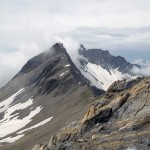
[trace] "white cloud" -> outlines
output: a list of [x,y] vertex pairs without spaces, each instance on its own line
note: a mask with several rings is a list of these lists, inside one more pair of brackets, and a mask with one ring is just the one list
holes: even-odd
[[150,65],[150,60],[138,59],[136,60],[135,60],[131,63],[136,64],[138,64],[143,67],[149,67]]
[[150,61],[148,60],[138,59],[134,61],[133,62],[133,63],[138,64],[142,67],[140,68],[134,67],[133,70],[134,73],[137,74],[144,76],[150,76]]
[[144,76],[147,77],[145,76],[150,76],[150,66],[146,67],[143,67],[140,69],[136,67],[133,68],[133,73]]
[[62,38],[58,37],[57,40],[61,42],[62,44],[63,42],[63,45],[66,49],[68,53],[71,57],[71,58],[74,62],[78,60],[79,56],[78,49],[79,51],[80,45],[77,41],[76,41],[73,39],[69,37]]
[[9,52],[1,52],[0,55],[0,66],[1,70],[0,77],[0,86],[7,82],[10,79],[21,69],[22,65],[26,63],[27,60],[31,57],[36,55],[41,52],[41,51],[36,43],[19,43],[17,46],[18,51],[12,51],[8,53]]

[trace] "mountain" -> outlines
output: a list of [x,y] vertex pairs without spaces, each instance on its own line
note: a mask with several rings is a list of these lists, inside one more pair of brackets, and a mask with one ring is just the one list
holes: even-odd
[[87,51],[83,45],[80,46],[78,60],[73,61],[62,43],[56,43],[47,51],[34,57],[27,62],[19,72],[15,75],[13,79],[0,89],[0,140],[1,150],[22,150],[29,149],[39,142],[45,144],[47,143],[52,135],[56,135],[59,130],[72,122],[82,117],[90,106],[96,101],[98,96],[102,96],[108,88],[114,81],[121,80],[125,78],[132,78],[133,75],[131,70],[134,66],[139,67],[139,66],[128,63],[124,58],[119,56],[117,57],[113,56],[107,51],[93,49]]
[[[0,145],[2,145],[0,149],[9,149],[14,150],[18,149],[20,150],[32,147],[36,143],[40,141],[41,142],[48,140],[51,134],[54,134],[62,127],[81,116],[86,110],[94,96],[98,94],[105,92],[94,87],[92,87],[87,83],[89,82],[80,72],[75,66],[63,45],[59,43],[57,43],[46,52],[34,57],[27,62],[20,71],[10,82],[0,89]],[[46,133],[49,131],[49,134]]]
[[48,144],[48,147],[53,150],[85,150],[146,150],[150,150],[150,77],[144,78],[136,78],[138,79],[128,81],[124,80],[113,83],[109,88],[104,96],[98,98],[93,101],[93,105],[88,109],[87,113],[79,120],[77,120],[63,128],[54,136],[52,136]]
[[134,67],[140,68],[140,66],[135,64],[132,64],[126,61],[125,58],[124,58],[120,56],[114,56],[109,53],[110,52],[106,50],[106,51],[99,49],[90,49],[86,50],[86,48],[82,45],[81,45],[79,50],[80,58],[80,66],[78,67],[83,75],[92,83],[90,84],[102,90],[106,91],[111,84],[115,81],[120,80],[133,78],[137,77],[132,71]]

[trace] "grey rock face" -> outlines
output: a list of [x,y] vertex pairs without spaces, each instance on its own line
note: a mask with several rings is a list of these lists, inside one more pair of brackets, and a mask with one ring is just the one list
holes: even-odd
[[[65,150],[77,150],[75,149],[81,150],[85,149],[88,150],[92,149],[93,150],[125,150],[129,149],[144,150],[149,150],[150,148],[150,88],[150,77],[145,78],[138,78],[134,80],[130,81],[119,81],[112,84],[106,93],[103,97],[99,98],[99,102],[90,107],[85,116],[81,119],[78,128],[75,124],[73,128],[68,126],[64,129],[59,131],[59,133],[54,137],[58,140],[55,141],[55,145],[52,144],[54,150],[57,150],[64,146],[69,145]],[[71,138],[72,130],[76,128],[76,138],[74,139],[69,138],[63,142],[58,137],[66,137],[62,135],[70,135]]]

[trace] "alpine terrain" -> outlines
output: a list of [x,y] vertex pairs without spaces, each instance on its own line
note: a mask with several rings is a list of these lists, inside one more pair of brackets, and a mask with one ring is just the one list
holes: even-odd
[[49,50],[30,59],[14,77],[5,86],[0,89],[0,149],[3,150],[84,150],[120,150],[133,148],[139,150],[150,150],[150,78],[137,77],[131,70],[135,67],[141,68],[139,65],[129,63],[122,56],[112,56],[108,51],[104,51],[100,49],[87,49],[81,44],[78,53],[78,58],[73,59],[73,56],[69,55],[67,50],[62,43],[55,43]]

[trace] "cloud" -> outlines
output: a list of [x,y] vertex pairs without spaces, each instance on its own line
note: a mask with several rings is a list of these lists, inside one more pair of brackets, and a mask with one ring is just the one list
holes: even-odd
[[[119,49],[120,51],[127,50],[130,48],[130,51],[132,48],[132,51],[145,51],[149,50],[150,46],[150,40],[149,42],[150,36],[150,27],[134,28],[133,27],[127,28],[115,28],[117,29],[111,28],[98,27],[93,27],[83,26],[85,27],[80,27],[75,29],[75,30],[68,32],[67,34],[74,37],[76,39],[87,46],[88,47],[93,48],[96,44],[96,46],[100,46],[103,49],[109,49],[113,51],[115,51]],[[66,34],[66,33],[62,33],[62,36]]]
[[0,74],[0,86],[2,86],[12,78],[16,73],[17,72],[21,69],[22,65],[26,63],[27,60],[31,57],[36,55],[41,52],[41,51],[38,46],[34,43],[19,43],[17,48],[19,49],[17,51],[13,51],[9,52],[9,54],[6,52],[1,52],[0,55],[0,65],[2,72]]
[[133,73],[144,76],[150,76],[150,61],[148,60],[139,59],[132,62],[135,64],[138,64],[142,67],[140,68],[134,67],[132,71],[133,71]]
[[143,67],[140,69],[136,67],[133,68],[133,73],[138,74],[136,75],[141,75],[147,77],[145,76],[150,76],[150,66],[146,67]]
[[[145,51],[143,57],[149,56],[150,40],[150,20],[149,16],[150,12],[149,7],[150,1],[132,0],[116,0],[115,2],[112,0],[78,0],[74,1],[66,0],[58,0],[60,1],[52,0],[6,0],[0,2],[0,65],[1,70],[0,71],[0,86],[4,85],[20,69],[28,59],[37,54],[48,49],[55,42],[57,42],[57,37],[64,39],[70,37],[83,44],[88,48],[92,47],[106,49],[110,50],[114,54],[120,55],[124,54],[128,57],[134,56],[134,52],[136,51],[136,55],[142,56],[140,52],[141,50]],[[126,54],[126,52],[130,53],[133,55]]]
[[99,48],[105,50],[109,50],[111,54],[116,55],[120,55],[125,57],[128,61],[132,61],[136,59],[144,58],[145,59],[149,59],[150,53],[150,27],[142,27],[134,28],[136,27],[116,28],[112,28],[100,27],[96,26],[94,27],[82,26],[84,27],[80,27],[68,32],[61,33],[61,37],[65,36],[66,34],[69,36],[71,36],[80,43],[81,43],[87,47],[88,48]]
[[150,60],[138,59],[136,60],[135,60],[131,63],[136,64],[138,64],[143,67],[149,67],[150,65]]
[[62,38],[58,37],[59,38],[55,38],[62,43],[63,43],[63,44],[67,51],[74,63],[75,62],[78,60],[79,56],[79,51],[78,51],[80,47],[80,45],[77,40],[76,42],[73,38],[69,37]]

